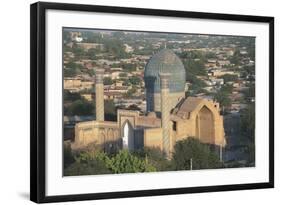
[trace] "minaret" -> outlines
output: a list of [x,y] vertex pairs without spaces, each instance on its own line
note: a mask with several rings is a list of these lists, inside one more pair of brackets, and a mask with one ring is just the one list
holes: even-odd
[[95,78],[95,90],[96,108],[96,121],[104,121],[104,88],[103,81],[104,69],[96,69]]
[[161,92],[161,121],[163,141],[163,150],[167,157],[168,158],[170,158],[170,129],[169,131],[170,113],[169,86],[169,81],[170,73],[159,73],[160,78]]

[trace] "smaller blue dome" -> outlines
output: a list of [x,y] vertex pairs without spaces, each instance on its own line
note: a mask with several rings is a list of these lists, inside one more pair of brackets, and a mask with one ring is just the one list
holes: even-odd
[[163,49],[151,57],[145,68],[144,74],[145,86],[148,92],[153,93],[160,93],[160,80],[159,73],[170,73],[171,75],[169,81],[169,86],[170,92],[184,92],[186,79],[186,74],[184,66],[180,59],[176,55],[172,50],[167,49]]

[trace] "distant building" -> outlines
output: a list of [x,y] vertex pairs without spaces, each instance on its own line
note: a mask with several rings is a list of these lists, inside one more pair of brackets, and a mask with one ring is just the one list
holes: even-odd
[[103,44],[93,43],[78,42],[77,45],[77,46],[86,50],[93,49],[91,48],[98,49],[102,49],[100,50],[104,49],[104,45]]
[[93,86],[94,82],[90,80],[88,81],[82,80],[82,78],[78,77],[65,77],[64,80],[64,89],[66,90],[75,91],[77,92],[84,89],[91,89]]

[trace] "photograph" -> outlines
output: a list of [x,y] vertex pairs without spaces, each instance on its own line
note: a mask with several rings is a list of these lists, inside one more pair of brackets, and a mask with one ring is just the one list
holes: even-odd
[[63,94],[63,111],[62,115],[63,127],[63,160],[62,170],[63,176],[97,175],[151,172],[173,172],[185,170],[201,170],[255,167],[255,73],[256,36],[226,35],[202,33],[182,33],[86,28],[62,27],[62,61],[61,70],[63,78],[62,86]]

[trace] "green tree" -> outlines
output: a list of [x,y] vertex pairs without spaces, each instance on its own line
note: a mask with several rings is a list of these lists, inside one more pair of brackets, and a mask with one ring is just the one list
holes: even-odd
[[174,147],[174,151],[172,161],[172,165],[175,170],[189,170],[191,165],[191,158],[192,160],[192,169],[202,169],[221,168],[222,164],[219,160],[219,158],[217,154],[213,151],[211,151],[210,146],[207,144],[199,143],[201,142],[197,139],[190,137],[188,138],[177,142]]
[[240,62],[240,58],[241,58],[240,54],[240,50],[238,48],[234,53],[234,55],[230,58],[230,62],[233,64],[238,65]]
[[133,86],[132,88],[127,91],[126,96],[127,97],[131,97],[136,93],[137,89]]
[[79,100],[75,100],[70,106],[65,106],[64,109],[64,114],[67,115],[94,115],[95,113],[95,105],[92,103],[85,101],[87,100],[80,99]]
[[123,58],[127,58],[129,56],[125,51],[125,47],[123,43],[122,42],[122,41],[115,39],[106,39],[108,40],[104,40],[104,43],[105,51],[112,55],[113,55],[118,59]]
[[64,156],[63,154],[64,160],[64,168],[68,167],[69,165],[75,162],[75,159],[72,153],[71,147],[70,144],[64,144]]
[[133,154],[143,159],[147,160],[148,164],[149,163],[156,168],[157,171],[168,171],[172,170],[171,161],[166,158],[164,153],[159,148],[155,148],[145,147],[143,149],[135,151]]
[[132,154],[127,150],[120,150],[116,156],[110,158],[105,154],[101,154],[97,156],[97,158],[105,162],[106,167],[114,173],[126,173],[145,172],[151,172],[156,171],[155,167],[154,167],[145,160],[143,160],[137,157]]
[[72,61],[69,62],[65,64],[64,72],[64,76],[67,77],[74,77],[79,74],[80,74],[82,69],[83,69],[83,66]]
[[254,163],[255,163],[255,103],[252,103],[248,104],[247,108],[241,111],[241,127],[242,135],[246,144],[246,152],[248,155],[248,161],[250,165]]
[[86,55],[86,51],[80,47],[75,43],[74,44],[72,48],[72,52],[73,52],[76,59],[80,59],[82,57]]
[[135,85],[139,85],[141,81],[141,79],[140,78],[136,76],[133,76],[128,79],[128,80],[130,84]]
[[109,77],[104,77],[104,78],[103,82],[104,80],[104,85],[112,85],[113,83],[112,79]]
[[87,56],[90,57],[88,58],[93,60],[97,59],[96,54],[101,51],[99,51],[99,50],[94,48],[90,48],[87,52]]
[[119,76],[121,78],[125,78],[129,75],[126,73],[120,73]]
[[113,121],[117,120],[117,110],[116,108],[113,100],[105,100],[105,106],[104,104],[105,112],[105,120]]
[[189,75],[203,75],[203,76],[207,75],[207,73],[205,67],[206,58],[201,51],[187,51],[182,53],[181,52],[180,56],[183,62],[184,66],[186,70],[187,78],[188,76]]
[[226,92],[219,92],[214,95],[214,99],[218,102],[219,102],[220,106],[222,107],[224,107],[222,106],[227,107],[231,105],[231,100]]
[[218,91],[215,95],[214,93],[214,98],[218,103],[219,101],[220,106],[229,107],[231,104],[231,100],[229,96],[233,90],[233,86],[231,85],[223,85],[220,90],[221,91]]
[[136,65],[131,63],[124,63],[120,66],[126,71],[127,71],[131,72],[136,70]]
[[238,77],[237,75],[226,74],[221,77],[224,79],[224,83],[226,83],[232,81],[237,81]]
[[255,128],[255,103],[249,103],[246,109],[241,111],[241,119],[242,131],[250,138],[254,138]]
[[66,90],[64,90],[64,101],[68,101],[72,102],[78,100],[82,99],[81,98],[80,94],[78,93],[71,93],[70,91]]
[[74,176],[85,175],[104,174],[108,174],[113,173],[106,167],[104,162],[98,159],[94,158],[88,158],[81,156],[80,157],[76,157],[76,161],[64,169],[64,175],[67,176]]

